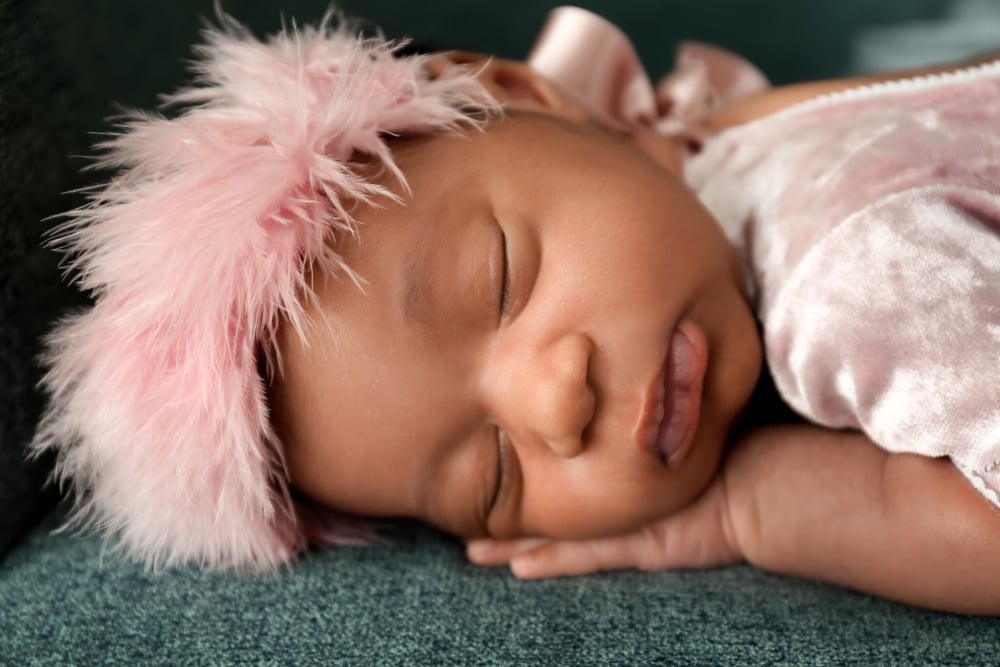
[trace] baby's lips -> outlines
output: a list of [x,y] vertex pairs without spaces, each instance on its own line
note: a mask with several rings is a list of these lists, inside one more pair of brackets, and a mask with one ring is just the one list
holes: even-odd
[[700,418],[703,382],[707,364],[707,342],[703,333],[697,327],[685,322],[678,327],[673,343],[671,369],[673,376],[670,383],[673,396],[673,408],[667,433],[662,444],[666,447],[664,454],[670,467],[677,467],[683,460],[691,449]]

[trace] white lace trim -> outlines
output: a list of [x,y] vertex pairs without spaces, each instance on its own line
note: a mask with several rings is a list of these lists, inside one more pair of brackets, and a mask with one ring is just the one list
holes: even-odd
[[996,488],[987,482],[980,473],[954,460],[952,462],[961,473],[965,476],[975,489],[1000,509],[1000,497]]
[[832,92],[820,94],[790,105],[773,113],[765,115],[748,123],[734,126],[723,131],[740,130],[754,126],[765,121],[769,122],[829,105],[898,92],[914,92],[939,86],[956,84],[1000,74],[1000,59],[954,70],[920,75],[853,86]]

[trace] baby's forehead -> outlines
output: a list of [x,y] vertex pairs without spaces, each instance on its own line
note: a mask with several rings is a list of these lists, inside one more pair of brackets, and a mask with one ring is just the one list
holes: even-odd
[[570,142],[584,138],[621,139],[599,124],[574,120],[549,112],[520,109],[505,109],[502,113],[490,118],[482,127],[462,128],[456,132],[427,135],[413,135],[403,136],[390,141],[393,157],[405,174],[407,167],[426,164],[440,164],[447,158],[459,158],[474,159],[484,151],[501,147],[511,148],[511,141],[525,140],[525,144],[515,143],[517,150],[530,150],[536,145],[541,152],[546,148],[530,141],[541,136]]
[[[366,262],[366,255],[379,255],[383,245],[398,236],[415,234],[432,236],[441,232],[442,222],[462,217],[456,209],[493,197],[498,205],[506,205],[504,194],[520,189],[520,179],[529,177],[518,168],[517,162],[544,165],[565,148],[584,146],[613,146],[616,151],[626,145],[622,139],[595,125],[536,111],[507,110],[482,127],[441,134],[404,136],[390,142],[393,160],[403,177],[401,182],[391,170],[372,167],[371,179],[390,193],[356,205],[351,212],[359,224],[357,236],[343,235],[330,241],[338,253],[351,252],[355,261]],[[572,169],[574,163],[562,160],[560,170]]]
[[[480,128],[465,128],[452,133],[404,136],[390,142],[393,160],[405,179],[402,183],[388,170],[374,168],[369,176],[372,181],[388,189],[395,201],[381,197],[355,208],[355,217],[362,223],[375,219],[385,219],[387,213],[411,217],[423,208],[434,208],[453,191],[476,187],[484,171],[501,172],[508,178],[517,178],[518,174],[506,168],[511,161],[531,157],[539,163],[551,159],[554,147],[595,141],[621,141],[597,126],[565,119],[545,113],[509,109]],[[399,210],[400,204],[410,211]]]
[[[519,180],[528,177],[517,163],[545,165],[565,148],[585,146],[589,149],[603,145],[620,149],[625,142],[594,125],[566,119],[547,113],[523,110],[507,110],[482,127],[440,134],[400,136],[389,143],[393,160],[403,178],[374,162],[364,165],[367,179],[387,191],[366,202],[356,202],[349,211],[358,223],[357,234],[340,234],[329,239],[331,250],[341,256],[348,267],[364,282],[376,280],[396,262],[413,260],[399,249],[435,245],[451,247],[447,237],[462,232],[462,221],[468,222],[481,213],[488,199],[501,208],[509,204],[507,195],[518,195],[533,184]],[[562,161],[559,166],[560,174],[579,163]],[[314,273],[323,274],[324,267],[314,267]]]
[[[460,238],[483,212],[482,208],[496,179],[496,148],[510,148],[513,137],[521,137],[526,150],[535,145],[539,134],[549,135],[563,124],[536,113],[515,112],[495,118],[484,128],[444,134],[403,136],[390,142],[393,160],[405,179],[401,181],[390,171],[373,162],[364,165],[369,181],[387,189],[389,194],[377,196],[366,202],[356,202],[350,212],[358,224],[356,234],[343,233],[329,237],[328,244],[358,280],[356,285],[342,270],[318,263],[310,267],[309,283],[318,298],[303,301],[318,307],[319,313],[306,311],[314,319],[339,319],[338,314],[348,308],[371,307],[371,300],[388,298],[388,286],[400,272],[420,262],[420,256],[435,249],[443,251],[465,247]],[[313,335],[320,335],[321,327],[312,327]]]

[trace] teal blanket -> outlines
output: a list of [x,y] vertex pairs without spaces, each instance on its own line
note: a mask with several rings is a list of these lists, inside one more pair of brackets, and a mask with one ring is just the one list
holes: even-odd
[[0,662],[7,664],[318,664],[377,665],[802,664],[806,665],[995,664],[1000,656],[1000,619],[966,617],[922,611],[818,583],[770,575],[745,566],[705,572],[644,573],[628,572],[537,582],[520,582],[502,570],[484,570],[466,564],[459,544],[425,529],[409,527],[385,544],[306,556],[292,569],[264,578],[181,569],[153,574],[105,555],[102,563],[100,540],[48,534],[58,516],[53,517],[0,564]]

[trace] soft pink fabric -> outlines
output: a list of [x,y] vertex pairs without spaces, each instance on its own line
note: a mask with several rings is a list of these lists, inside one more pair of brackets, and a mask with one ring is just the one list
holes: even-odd
[[391,193],[364,178],[357,160],[373,163],[402,180],[385,139],[390,134],[451,131],[477,123],[495,104],[471,73],[430,80],[423,57],[396,58],[386,39],[360,39],[356,26],[331,27],[328,15],[321,25],[279,33],[263,43],[226,16],[223,31],[209,31],[197,63],[198,83],[167,99],[185,110],[174,118],[136,112],[126,118],[120,133],[105,142],[102,165],[121,168],[115,179],[91,192],[89,204],[71,213],[56,239],[73,255],[80,285],[94,295],[96,305],[61,323],[50,338],[45,385],[52,397],[31,448],[58,452],[57,477],[77,494],[77,518],[106,532],[128,554],[151,565],[193,562],[212,567],[270,568],[293,557],[310,539],[339,540],[351,538],[350,526],[300,511],[290,500],[279,441],[271,427],[259,365],[262,355],[273,369],[273,337],[280,315],[305,336],[304,302],[312,297],[304,270],[312,264],[350,274],[330,240],[356,232],[350,203]]
[[863,87],[809,101],[721,134],[686,166],[686,179],[722,225],[741,254],[765,334],[766,352],[779,390],[791,406],[807,418],[830,427],[860,429],[888,451],[950,457],[986,497],[996,502],[1000,477],[1000,62],[949,74]]
[[708,136],[700,123],[711,113],[735,100],[768,87],[768,81],[759,70],[743,58],[718,47],[692,42],[680,44],[675,70],[653,87],[629,39],[614,25],[596,14],[576,7],[560,7],[552,12],[527,61],[532,68],[558,84],[588,110],[593,117],[612,128],[629,132],[650,131],[699,141]]

